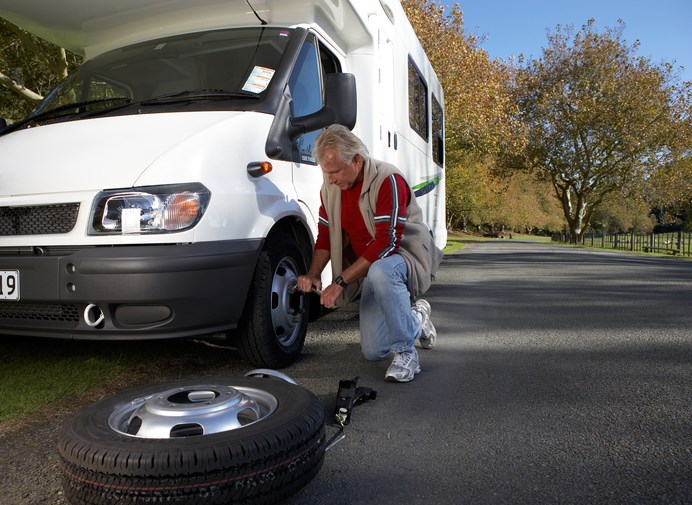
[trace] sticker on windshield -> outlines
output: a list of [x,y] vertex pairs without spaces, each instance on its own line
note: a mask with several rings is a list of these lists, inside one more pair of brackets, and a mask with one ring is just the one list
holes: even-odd
[[259,66],[255,66],[243,87],[242,90],[258,94],[266,90],[275,72],[275,70],[268,68]]

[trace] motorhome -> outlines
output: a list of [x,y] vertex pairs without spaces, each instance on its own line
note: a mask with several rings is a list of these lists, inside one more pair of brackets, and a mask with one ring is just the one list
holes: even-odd
[[84,63],[46,96],[30,117],[10,123],[0,120],[0,334],[81,339],[135,339],[186,337],[214,334],[229,335],[252,365],[278,368],[295,361],[303,347],[313,299],[292,290],[296,277],[307,270],[316,234],[322,173],[311,152],[319,129],[336,122],[352,128],[376,158],[394,163],[406,174],[439,247],[446,243],[444,183],[444,100],[441,86],[399,0],[136,0],[104,1],[0,0],[0,17],[84,57]]

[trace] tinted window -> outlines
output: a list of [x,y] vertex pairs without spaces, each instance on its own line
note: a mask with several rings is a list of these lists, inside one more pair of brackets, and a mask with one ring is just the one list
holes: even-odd
[[433,139],[432,150],[433,160],[440,166],[442,166],[444,162],[444,119],[442,107],[434,95],[432,97],[432,141]]
[[411,59],[409,59],[408,69],[409,115],[409,123],[412,129],[425,140],[428,141],[427,87],[423,77]]

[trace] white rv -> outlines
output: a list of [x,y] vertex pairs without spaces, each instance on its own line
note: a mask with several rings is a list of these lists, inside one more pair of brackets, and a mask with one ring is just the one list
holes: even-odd
[[394,163],[406,173],[440,248],[445,244],[443,97],[441,86],[398,0],[77,0],[67,3],[50,0],[0,0],[0,16],[54,43],[85,56],[84,64],[51,92],[29,118],[7,125],[0,121],[0,334],[85,339],[144,339],[226,333],[237,339],[242,354],[256,366],[281,367],[295,360],[303,348],[311,302],[306,295],[291,293],[292,281],[308,267],[315,238],[322,174],[310,151],[320,129],[332,123],[345,124],[363,139],[374,157]]

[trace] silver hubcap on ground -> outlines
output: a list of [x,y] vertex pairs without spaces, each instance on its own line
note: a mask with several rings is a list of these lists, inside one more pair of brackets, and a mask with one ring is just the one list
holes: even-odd
[[114,430],[123,434],[142,438],[163,439],[212,434],[238,429],[263,419],[272,414],[278,406],[277,398],[265,391],[253,388],[206,384],[174,388],[133,400],[115,408],[108,420],[110,427]]

